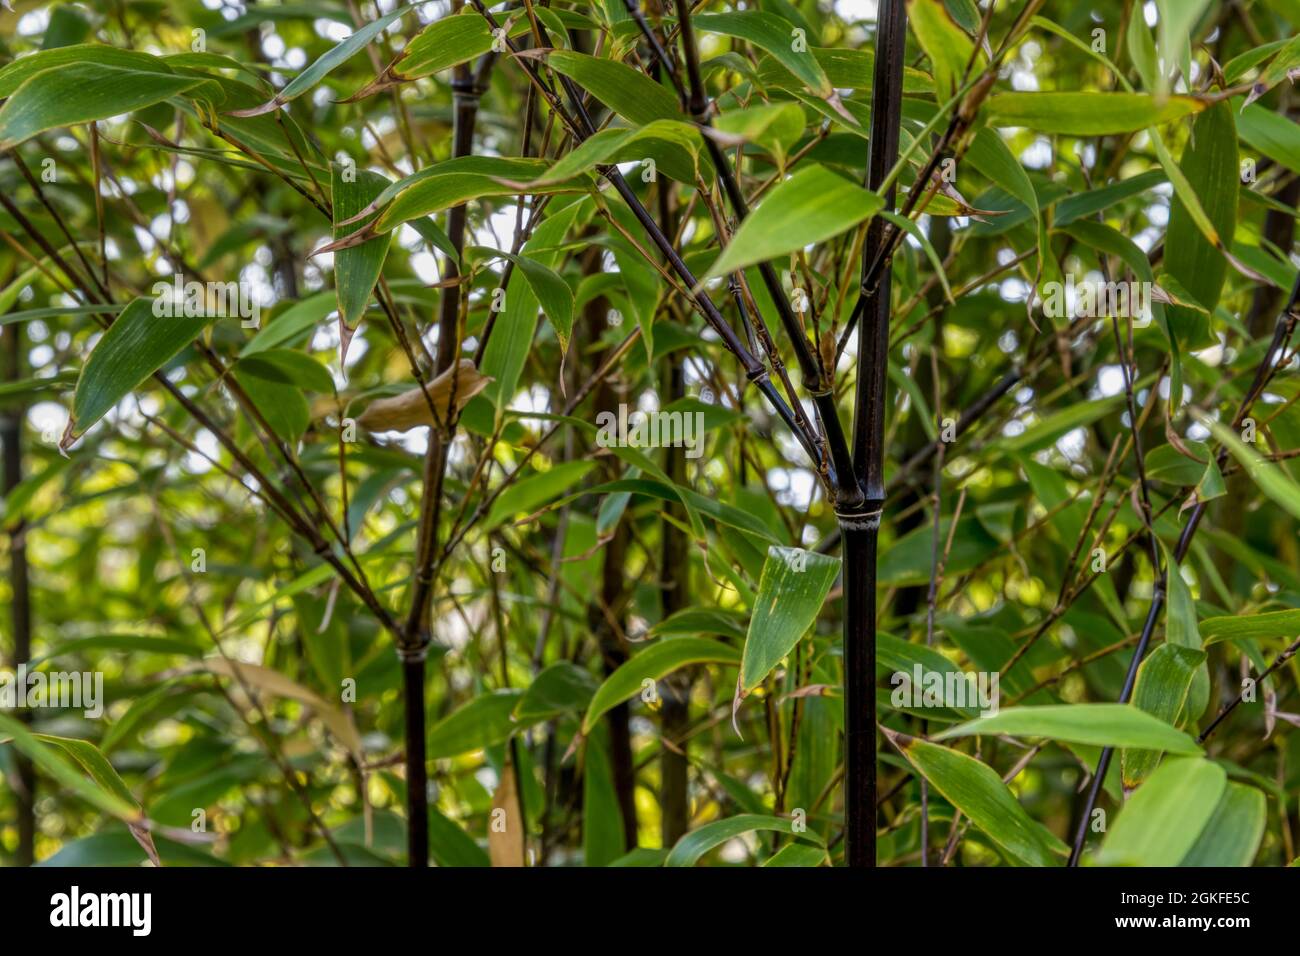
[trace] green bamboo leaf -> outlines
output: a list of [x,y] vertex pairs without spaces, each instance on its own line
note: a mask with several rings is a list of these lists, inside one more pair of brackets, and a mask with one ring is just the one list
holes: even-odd
[[[1279,41],[1284,44],[1272,61],[1256,80],[1247,99],[1248,104],[1252,103],[1274,87],[1287,80],[1295,69],[1300,66],[1300,35],[1288,41]],[[1245,70],[1240,69],[1242,57],[1238,57],[1235,61],[1225,65],[1225,77],[1233,77],[1226,82],[1235,82]],[[1271,48],[1276,48],[1276,44],[1265,44],[1261,50],[1266,52]]]
[[1273,41],[1251,48],[1227,61],[1223,66],[1223,75],[1226,85],[1234,86],[1250,72],[1277,54],[1284,47],[1296,42],[1295,38],[1291,40],[1283,39]]
[[[139,802],[113,766],[98,748],[91,742],[84,740],[44,734],[32,734],[36,739],[59,747],[77,762],[100,788],[126,803],[139,807]],[[139,812],[143,815],[142,808]]]
[[609,866],[622,856],[625,849],[622,811],[610,764],[608,734],[604,728],[597,726],[584,747],[582,832],[583,862],[585,866]]
[[1209,618],[1201,621],[1199,626],[1200,634],[1206,645],[1233,639],[1257,640],[1279,637],[1293,638],[1300,633],[1300,608],[1249,615],[1233,615]]
[[1293,171],[1300,171],[1300,125],[1287,116],[1267,109],[1258,104],[1253,104],[1238,112],[1236,122],[1241,139],[1264,156],[1277,162]]
[[1168,93],[1170,74],[1175,63],[1181,67],[1183,76],[1191,75],[1189,39],[1192,29],[1208,4],[1210,0],[1156,0],[1159,15],[1157,25],[1159,54],[1166,69],[1158,74],[1157,91],[1162,95]]
[[[431,23],[406,45],[398,56],[371,84],[349,97],[349,101],[361,98],[395,83],[415,80],[473,60],[493,49],[494,36],[488,22],[477,12],[467,9],[458,14],[441,17]],[[512,38],[530,29],[527,18],[510,25],[508,32]]]
[[282,346],[317,326],[337,308],[337,293],[325,291],[295,302],[259,330],[242,348],[239,353],[241,358],[266,350]]
[[933,739],[940,740],[977,735],[1007,734],[1013,736],[1044,737],[1057,741],[1100,746],[1127,747],[1144,747],[1180,754],[1201,754],[1201,749],[1189,736],[1163,721],[1129,704],[1106,703],[1024,706],[1004,709],[993,715],[976,719],[940,733]]
[[529,183],[509,183],[513,187],[531,190],[539,186],[554,185],[572,180],[600,165],[639,161],[648,156],[673,177],[682,181],[691,181],[698,166],[698,154],[704,143],[696,126],[676,120],[657,120],[637,129],[611,128],[599,131],[560,158],[545,175]]
[[514,715],[517,720],[529,722],[548,719],[561,714],[585,710],[597,688],[597,681],[587,670],[567,661],[559,661],[548,666],[541,671],[529,686],[515,708]]
[[179,638],[120,634],[108,634],[66,640],[53,643],[47,652],[31,659],[26,663],[30,671],[44,662],[71,654],[94,650],[201,657],[204,652],[203,648]]
[[275,434],[290,444],[298,442],[306,432],[311,420],[311,409],[306,397],[301,389],[280,380],[280,376],[268,377],[271,365],[257,362],[258,355],[251,359],[238,362],[232,369],[233,377]]
[[[340,321],[349,329],[354,329],[362,318],[383,268],[392,237],[390,231],[358,245],[340,249],[334,253],[335,284]],[[357,225],[340,225],[366,208],[390,184],[386,178],[369,171],[332,164],[333,236],[336,240],[356,230]]]
[[702,281],[731,273],[750,265],[772,259],[834,236],[871,217],[884,206],[881,198],[821,166],[806,166],[775,187],[762,202],[737,228],[730,242],[714,262]]
[[793,820],[764,814],[741,814],[705,824],[686,834],[675,844],[663,865],[671,867],[692,867],[707,853],[726,842],[746,833],[757,831],[773,831],[821,843],[821,837],[813,831],[796,832],[793,828]]
[[[1207,656],[1203,650],[1166,642],[1158,647],[1140,665],[1132,701],[1133,705],[1169,724],[1174,724],[1182,711],[1194,678]],[[1122,779],[1126,790],[1135,788],[1154,770],[1160,759],[1160,750],[1125,748],[1121,755]]]
[[1200,420],[1229,451],[1259,488],[1270,498],[1293,516],[1300,519],[1300,486],[1276,464],[1261,457],[1234,432],[1223,424],[1202,416]]
[[963,813],[1000,848],[1023,864],[1043,867],[1060,866],[1067,851],[1065,846],[1041,825],[1031,819],[1012,793],[993,770],[978,760],[954,750],[885,730],[888,738],[912,766],[957,809]]
[[1062,228],[1078,220],[1087,219],[1119,202],[1138,195],[1166,181],[1163,171],[1154,169],[1109,185],[1068,196],[1055,206],[1053,224],[1057,228]]
[[449,819],[431,805],[429,809],[429,825],[430,853],[440,867],[487,867],[491,864],[488,855],[460,825]]
[[1000,439],[998,445],[1009,453],[1021,453],[1037,451],[1047,447],[1069,432],[1077,428],[1085,426],[1118,410],[1124,402],[1124,395],[1113,395],[1099,400],[1071,405],[1059,412],[1054,413],[1031,425],[1018,435]]
[[426,746],[428,759],[450,758],[505,742],[516,730],[524,729],[528,725],[515,720],[514,712],[525,692],[518,689],[507,689],[480,694],[429,728]]
[[110,328],[101,337],[83,368],[77,383],[72,412],[59,448],[65,449],[123,398],[194,341],[215,316],[155,316],[153,297],[139,297],[130,302]]
[[1181,168],[1174,160],[1158,130],[1153,127],[1147,131],[1151,138],[1153,149],[1177,196],[1184,204],[1187,214],[1195,224],[1202,235],[1211,243],[1217,247],[1221,244],[1222,240],[1201,203],[1198,195]]
[[331,72],[358,53],[382,31],[401,16],[413,10],[415,5],[404,5],[374,20],[364,24],[301,72],[274,97],[266,103],[252,109],[235,111],[231,115],[248,117],[270,112],[277,109],[313,88]]
[[149,73],[174,74],[173,70],[160,58],[148,53],[122,49],[99,43],[87,43],[49,49],[15,59],[0,68],[0,98],[10,97],[26,80],[41,72],[81,64],[88,64]]
[[236,370],[269,382],[292,386],[300,390],[332,395],[335,391],[334,381],[329,371],[321,362],[309,355],[292,349],[274,348],[259,351],[248,357],[239,359],[234,366]]
[[798,843],[791,843],[784,847],[762,864],[765,867],[796,867],[805,868],[829,865],[829,857],[825,849]]
[[205,81],[202,77],[182,76],[160,72],[149,72],[91,63],[75,63],[33,74],[0,107],[0,150],[8,150],[45,131],[119,116],[163,101],[192,89]]
[[1129,132],[1174,121],[1204,109],[1204,102],[1185,96],[1171,96],[1162,101],[1148,95],[1122,92],[1013,92],[994,95],[987,100],[983,111],[991,125],[999,127],[1024,127],[1038,132],[1086,136],[1110,135]]
[[[359,229],[353,224],[352,242],[365,241],[375,234],[389,231],[404,223],[477,199],[518,195],[519,188],[506,182],[527,182],[544,175],[550,165],[547,160],[470,156],[439,163],[391,185],[376,200],[382,204],[392,199],[377,219],[364,229]],[[535,195],[577,191],[576,184],[566,182],[537,187]]]
[[1170,643],[1196,649],[1201,647],[1202,643],[1198,628],[1196,606],[1189,587],[1182,576],[1180,568],[1172,553],[1166,548],[1168,600],[1166,628],[1166,640]]
[[1128,800],[1108,830],[1097,860],[1101,865],[1176,866],[1188,855],[1213,816],[1226,789],[1226,774],[1221,766],[1200,758],[1167,759]]
[[715,118],[712,126],[719,132],[758,144],[779,157],[786,157],[791,146],[803,136],[806,123],[803,109],[796,103],[787,102],[750,107],[726,112]]
[[[907,0],[907,20],[930,61],[933,74],[935,95],[939,103],[947,102],[958,90],[974,50],[974,41],[953,18],[943,0]],[[982,65],[977,62],[969,75],[976,76]]]
[[[874,53],[869,49],[849,49],[837,47],[808,47],[810,52],[834,89],[871,89],[874,75]],[[805,84],[774,57],[766,54],[760,58],[757,71],[757,80],[763,87],[776,87],[793,92],[800,92],[807,88]],[[920,70],[905,66],[903,74],[903,89],[905,93],[930,93],[933,89],[933,77]]]
[[767,675],[791,650],[814,622],[839,571],[840,559],[795,548],[772,546],[767,551],[745,643],[740,694],[747,694],[762,682]]
[[511,516],[521,513],[530,514],[579,481],[596,466],[592,461],[572,461],[558,464],[546,470],[517,481],[500,494],[490,509],[484,523],[484,533],[498,526]]
[[143,814],[133,797],[125,798],[114,790],[88,779],[47,743],[40,739],[18,720],[0,712],[0,743],[6,738],[44,772],[65,788],[103,811],[128,822],[134,822],[142,819]]
[[1241,783],[1230,781],[1199,838],[1179,863],[1181,867],[1243,867],[1251,865],[1258,851],[1264,832],[1267,818],[1266,798],[1262,791]]
[[[506,293],[504,311],[499,314],[483,358],[481,372],[494,379],[485,393],[499,409],[506,409],[516,396],[516,387],[536,333],[539,304],[526,278],[517,270],[512,275]],[[520,252],[546,266],[554,268],[562,262],[564,253],[556,250],[564,243],[566,235],[591,207],[588,201],[576,201],[554,212],[542,221]]]
[[678,102],[673,94],[643,73],[621,62],[574,52],[557,50],[548,53],[546,61],[551,68],[572,80],[615,112],[635,125],[643,126],[657,120],[681,118]]
[[536,260],[524,255],[517,255],[485,247],[471,247],[466,254],[491,258],[498,257],[512,261],[528,283],[534,297],[538,300],[545,315],[551,322],[560,343],[562,353],[567,352],[574,319],[574,295],[568,283],[550,268]]
[[[967,681],[966,674],[939,651],[923,644],[912,643],[884,633],[878,633],[876,643],[878,675],[886,675],[891,687],[900,692],[905,687],[898,675],[902,675],[911,686],[923,691],[927,681],[942,681],[945,687],[958,680]],[[971,719],[978,715],[978,706],[950,707],[937,713],[941,716]],[[920,667],[920,682],[916,681],[917,667]],[[906,706],[899,710],[910,710]],[[928,714],[933,708],[926,708]]]
[[644,680],[656,681],[688,664],[703,663],[739,664],[741,655],[735,648],[721,642],[702,638],[683,637],[660,640],[634,655],[620,666],[602,683],[589,704],[583,722],[583,734],[589,734],[596,723],[607,711],[641,691]]
[[[1166,236],[1164,268],[1211,314],[1219,302],[1228,265],[1222,249],[1199,228],[1194,212],[1184,198],[1190,191],[1220,241],[1230,241],[1235,230],[1239,175],[1236,131],[1231,105],[1221,102],[1197,115],[1179,166],[1186,179],[1187,190],[1178,191],[1172,199]],[[1168,321],[1182,344],[1189,348],[1198,348],[1211,342],[1207,321],[1184,307],[1172,306],[1167,311]],[[1204,326],[1204,332],[1193,335],[1191,329]]]
[[807,48],[806,40],[796,49],[797,33],[789,21],[769,12],[757,10],[742,11],[696,15],[692,17],[692,25],[700,31],[725,35],[747,41],[767,53],[801,81],[809,92],[826,100],[834,94],[834,88],[815,56]]

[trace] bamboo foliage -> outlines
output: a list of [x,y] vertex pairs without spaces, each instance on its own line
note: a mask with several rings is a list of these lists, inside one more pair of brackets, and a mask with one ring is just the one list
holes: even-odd
[[139,10],[90,0],[0,22],[0,295],[6,631],[0,656],[0,740],[0,847],[16,862],[519,866],[586,865],[1273,865],[1293,861],[1298,608],[1295,333],[1300,297],[1293,251],[1300,149],[1290,82],[1300,64],[1286,10],[1219,3],[1145,6],[1118,0],[881,0],[866,21],[845,3],[380,2],[308,14],[296,5]]

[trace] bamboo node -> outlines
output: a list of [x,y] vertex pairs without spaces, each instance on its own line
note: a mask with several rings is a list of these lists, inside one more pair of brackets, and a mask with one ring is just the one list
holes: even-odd
[[842,507],[836,507],[834,512],[841,529],[845,530],[866,531],[878,529],[882,510],[881,505],[867,502],[856,504],[847,504]]

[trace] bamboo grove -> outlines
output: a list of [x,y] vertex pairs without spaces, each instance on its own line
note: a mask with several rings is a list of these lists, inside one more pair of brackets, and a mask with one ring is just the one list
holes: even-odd
[[15,865],[630,866],[1281,866],[1299,858],[1300,382],[1297,378],[1300,7],[1294,0],[504,0],[291,4],[182,0],[15,3],[0,12],[0,396],[5,584],[0,589],[0,858]]

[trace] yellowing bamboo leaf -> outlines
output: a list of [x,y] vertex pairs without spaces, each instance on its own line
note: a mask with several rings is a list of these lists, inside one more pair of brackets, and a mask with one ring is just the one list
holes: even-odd
[[[357,424],[372,432],[389,431],[407,431],[414,427],[447,425],[452,408],[458,414],[471,399],[482,391],[492,380],[480,374],[471,359],[461,358],[459,363],[425,384],[425,395],[418,386],[397,396],[379,399],[371,403],[357,419]],[[434,420],[433,411],[437,412],[438,420]]]
[[492,799],[488,837],[489,856],[493,867],[522,867],[526,865],[525,854],[525,823],[520,809],[515,773],[512,763],[507,760]]
[[357,759],[361,760],[363,750],[360,736],[350,715],[322,698],[315,692],[295,682],[283,674],[268,668],[224,658],[208,658],[199,666],[211,673],[231,679],[237,688],[243,689],[243,685],[285,699],[294,700],[311,708],[341,744]]

